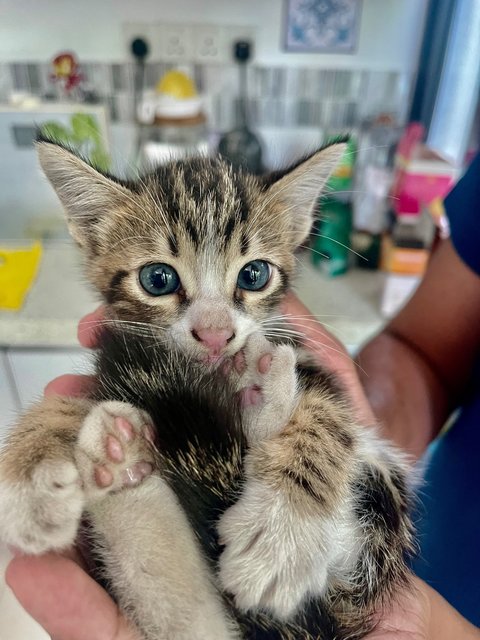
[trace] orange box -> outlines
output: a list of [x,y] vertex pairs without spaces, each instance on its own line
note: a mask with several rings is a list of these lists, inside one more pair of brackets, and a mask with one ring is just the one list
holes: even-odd
[[427,266],[430,254],[429,250],[422,248],[411,248],[399,247],[394,245],[390,236],[384,236],[382,243],[381,259],[380,268],[385,271],[392,273],[411,275],[423,275]]

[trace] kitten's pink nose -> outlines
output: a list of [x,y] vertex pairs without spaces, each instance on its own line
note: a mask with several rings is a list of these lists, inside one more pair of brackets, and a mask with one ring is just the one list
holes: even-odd
[[219,355],[222,350],[235,335],[232,328],[219,329],[211,328],[201,328],[197,329],[192,329],[191,333],[196,340],[206,346],[211,355]]

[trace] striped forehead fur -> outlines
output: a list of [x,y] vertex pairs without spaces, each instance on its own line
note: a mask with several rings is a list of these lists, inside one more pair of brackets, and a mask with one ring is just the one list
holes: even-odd
[[[219,158],[193,158],[180,162],[176,162],[159,168],[145,179],[144,187],[149,193],[151,198],[157,201],[169,223],[171,228],[179,234],[190,238],[195,245],[216,240],[224,247],[234,236],[240,245],[248,243],[248,235],[254,232],[258,219],[259,199],[261,188],[258,178],[233,169],[230,164]],[[235,232],[239,232],[238,238]]]

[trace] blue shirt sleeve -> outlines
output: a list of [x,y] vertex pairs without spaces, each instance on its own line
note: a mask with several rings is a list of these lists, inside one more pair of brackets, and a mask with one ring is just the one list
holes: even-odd
[[474,271],[480,275],[480,152],[474,159],[466,173],[445,199],[445,208],[450,224],[452,242],[457,252],[464,262]]

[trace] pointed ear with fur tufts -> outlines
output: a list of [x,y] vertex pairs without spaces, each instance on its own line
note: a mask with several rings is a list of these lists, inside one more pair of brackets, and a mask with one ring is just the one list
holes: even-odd
[[66,214],[69,230],[73,238],[83,247],[92,247],[97,244],[106,229],[106,225],[102,224],[105,220],[106,216],[121,207],[125,208],[132,199],[133,193],[122,184],[98,171],[80,158],[72,151],[50,140],[41,140],[36,143],[39,158],[42,169],[55,190],[62,204]]
[[347,147],[347,142],[334,143],[316,152],[285,171],[273,173],[265,179],[268,186],[266,196],[270,202],[275,203],[286,211],[290,217],[292,230],[292,240],[296,246],[302,244],[307,237],[313,223],[315,205],[327,181]]

